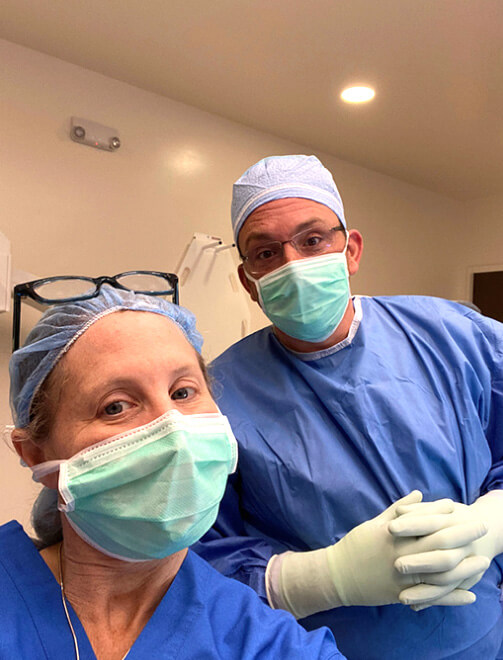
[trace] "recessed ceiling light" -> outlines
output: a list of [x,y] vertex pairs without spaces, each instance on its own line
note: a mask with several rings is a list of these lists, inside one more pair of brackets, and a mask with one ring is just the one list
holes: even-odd
[[370,100],[375,97],[375,92],[372,88],[364,86],[357,86],[353,87],[350,87],[344,90],[341,95],[341,98],[345,101],[349,103],[361,103],[366,102]]

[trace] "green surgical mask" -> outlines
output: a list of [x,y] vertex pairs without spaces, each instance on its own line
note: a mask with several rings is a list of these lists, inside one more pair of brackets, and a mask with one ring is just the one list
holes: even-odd
[[237,444],[227,419],[219,413],[210,414],[182,415],[178,410],[172,410],[148,424],[100,442],[79,452],[68,460],[49,461],[33,467],[33,478],[38,481],[44,476],[59,469],[58,489],[61,501],[58,507],[65,515],[73,529],[89,544],[108,555],[124,560],[139,561],[165,557],[189,546],[201,538],[215,521],[220,501],[224,493],[228,475],[235,470],[237,461]]
[[287,335],[296,339],[314,343],[322,342],[332,335],[342,320],[350,298],[349,278],[346,259],[347,242],[343,252],[325,254],[320,256],[292,261],[258,279],[246,274],[249,280],[254,282],[257,288],[261,308],[274,325]]

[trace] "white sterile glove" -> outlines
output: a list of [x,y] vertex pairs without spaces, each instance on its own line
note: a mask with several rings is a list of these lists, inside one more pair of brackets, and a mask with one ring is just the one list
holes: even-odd
[[[357,526],[335,544],[326,548],[307,552],[287,552],[273,557],[269,562],[266,573],[266,586],[269,601],[272,607],[286,609],[299,618],[321,611],[341,606],[363,605],[368,606],[382,605],[404,602],[418,604],[445,597],[466,577],[473,575],[473,570],[456,574],[454,583],[431,584],[419,584],[427,579],[424,574],[434,574],[444,569],[433,551],[439,548],[432,542],[428,531],[424,531],[425,536],[421,538],[421,524],[416,524],[415,535],[411,538],[394,537],[388,530],[389,523],[395,519],[397,507],[418,504],[423,497],[419,491],[414,491],[407,496],[396,502],[376,517]],[[408,556],[422,557],[422,553],[426,553],[420,573],[401,573],[395,569],[395,562],[401,558],[405,560]],[[441,501],[434,506],[435,515],[449,515],[452,511],[452,501]],[[486,530],[479,525],[460,540],[464,543],[479,538]],[[470,593],[470,603],[474,599]]]
[[[419,523],[422,531],[429,530],[430,540],[439,549],[420,555],[411,555],[398,559],[395,566],[400,573],[405,574],[422,572],[426,563],[432,559],[442,566],[442,571],[435,576],[429,576],[428,583],[433,584],[442,584],[447,580],[453,582],[453,567],[471,564],[473,571],[471,575],[466,575],[457,585],[456,593],[460,596],[479,581],[495,556],[503,552],[503,490],[494,490],[479,498],[471,505],[452,502],[452,514],[438,516],[431,508],[439,502],[402,505],[396,508],[398,516],[389,526],[390,531],[397,539],[416,535]],[[476,539],[471,538],[466,530],[474,530],[477,525],[487,530],[486,534]],[[414,604],[412,609],[419,610],[432,605],[445,605],[441,596],[428,604],[420,605]]]

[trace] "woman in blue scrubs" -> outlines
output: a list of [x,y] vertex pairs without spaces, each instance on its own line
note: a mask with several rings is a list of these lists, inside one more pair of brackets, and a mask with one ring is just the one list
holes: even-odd
[[111,660],[150,658],[342,658],[328,629],[306,633],[288,612],[273,612],[247,587],[222,576],[186,548],[203,535],[214,522],[228,476],[236,468],[236,442],[225,417],[219,413],[209,391],[199,353],[201,341],[189,312],[164,300],[104,286],[95,298],[57,305],[49,309],[11,360],[11,400],[16,428],[11,436],[16,450],[44,487],[33,522],[40,538],[38,548],[15,521],[0,527],[0,658],[104,658]]

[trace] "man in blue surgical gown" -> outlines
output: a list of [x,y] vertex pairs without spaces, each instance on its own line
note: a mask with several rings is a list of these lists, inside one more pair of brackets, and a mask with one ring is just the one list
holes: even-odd
[[[357,272],[363,244],[359,231],[347,230],[342,202],[331,175],[314,156],[267,157],[249,169],[234,185],[232,212],[234,234],[243,262],[238,268],[242,284],[273,324],[235,344],[212,364],[219,408],[229,417],[240,446],[240,465],[226,493],[217,523],[196,550],[223,573],[252,586],[272,607],[291,610],[308,630],[327,624],[333,631],[340,649],[351,659],[493,659],[502,657],[503,618],[500,604],[503,554],[503,326],[459,304],[427,297],[350,297],[349,277]],[[400,504],[384,522],[395,544],[429,532],[426,554],[396,561],[389,576],[381,571],[378,526],[364,526],[413,488],[423,492],[424,503]],[[385,591],[388,582],[415,573],[415,582],[450,586],[454,591],[443,597],[436,592],[411,608],[402,603],[418,603]],[[434,556],[443,566],[432,576],[424,557]],[[466,537],[467,525],[479,523],[481,538]],[[362,527],[368,541],[361,542]]]

